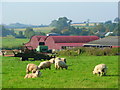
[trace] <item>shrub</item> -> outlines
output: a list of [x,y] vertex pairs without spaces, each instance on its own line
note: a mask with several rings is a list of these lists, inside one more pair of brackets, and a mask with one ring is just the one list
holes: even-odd
[[71,49],[63,50],[58,52],[59,55],[74,56],[81,55],[85,55],[90,56],[88,55],[99,56],[107,56],[118,55],[119,54],[118,51],[119,48],[111,48],[105,47],[107,48],[102,48],[88,47],[80,47],[78,48],[79,47]]

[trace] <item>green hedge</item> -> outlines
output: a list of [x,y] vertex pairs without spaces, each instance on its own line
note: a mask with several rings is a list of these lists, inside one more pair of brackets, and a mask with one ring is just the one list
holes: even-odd
[[79,47],[81,48],[76,48],[63,50],[58,52],[58,55],[63,55],[72,56],[85,55],[90,56],[88,55],[97,56],[109,56],[118,55],[119,53],[118,52],[118,48],[107,48],[109,47],[104,48],[100,48],[88,47]]

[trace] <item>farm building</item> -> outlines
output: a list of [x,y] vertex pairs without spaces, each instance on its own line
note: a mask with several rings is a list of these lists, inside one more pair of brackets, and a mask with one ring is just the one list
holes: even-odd
[[26,46],[30,46],[27,48],[32,49],[36,49],[40,42],[44,42],[47,36],[35,36],[31,37],[31,38],[29,42],[24,45]]
[[36,49],[41,42],[45,43],[46,46],[48,46],[48,49],[58,49],[56,50],[62,49],[68,47],[75,47],[84,46],[82,45],[91,41],[93,41],[99,39],[99,37],[95,36],[35,36],[31,37],[31,38],[29,42],[24,45],[26,46],[30,46],[29,50],[30,49]]
[[89,42],[86,44],[83,45],[86,47],[120,47],[119,41],[120,37],[120,36],[110,36],[108,37],[107,37],[93,41]]
[[59,49],[57,50],[62,49],[68,47],[77,47],[82,46],[82,45],[91,41],[99,39],[99,37],[95,36],[50,36],[46,39],[45,44],[46,45],[47,45],[49,49]]

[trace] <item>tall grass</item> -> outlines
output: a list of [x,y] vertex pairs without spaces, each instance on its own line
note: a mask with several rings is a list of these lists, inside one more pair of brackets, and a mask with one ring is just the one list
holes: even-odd
[[[3,88],[118,88],[118,56],[79,56],[74,56],[76,57],[70,56],[65,56],[65,57],[67,60],[68,70],[55,70],[54,65],[52,65],[51,70],[47,69],[48,70],[41,70],[42,74],[42,76],[37,78],[31,79],[24,79],[25,74],[26,74],[25,70],[28,63],[33,63],[37,65],[40,65],[38,64],[42,61],[20,61],[19,58],[15,57],[2,57],[2,76],[3,74],[2,82]],[[92,74],[92,71],[95,65],[99,64],[101,63],[105,63],[108,67],[108,69],[107,76],[104,76],[100,77]]]

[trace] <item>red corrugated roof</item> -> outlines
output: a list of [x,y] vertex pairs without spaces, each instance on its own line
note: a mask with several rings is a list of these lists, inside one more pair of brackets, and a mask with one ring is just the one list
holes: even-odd
[[29,42],[24,44],[27,44],[31,42],[31,41],[37,39],[37,41],[40,41],[41,37],[44,41],[45,40],[47,36],[32,36]]
[[95,40],[99,39],[99,37],[95,36],[50,36],[47,38],[53,38],[54,42],[57,43],[85,43]]
[[47,36],[35,36],[38,40],[39,41],[41,37],[44,41],[45,40]]
[[28,47],[30,48],[28,49],[32,49],[33,48],[33,49],[38,48],[36,47],[40,44],[39,43],[41,39],[43,43],[44,41],[45,40],[47,36],[32,36],[29,42],[24,45],[27,46],[31,46],[32,48]]
[[57,43],[57,45],[64,46],[84,46],[82,45],[86,43],[84,43]]
[[25,46],[29,46],[33,47],[33,49],[37,48],[37,47],[39,44],[39,42],[47,42],[47,44],[46,45],[50,48],[54,48],[52,49],[60,47],[59,48],[61,47],[59,46],[81,46],[86,43],[91,41],[99,39],[99,37],[95,36],[35,36],[31,37],[31,38],[29,42],[25,44]]

